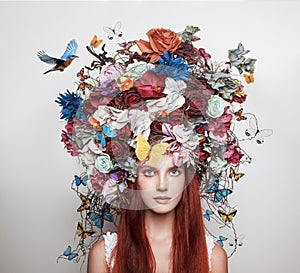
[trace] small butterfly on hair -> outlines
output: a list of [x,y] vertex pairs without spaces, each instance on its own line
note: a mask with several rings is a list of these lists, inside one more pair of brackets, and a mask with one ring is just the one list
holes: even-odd
[[164,142],[156,144],[152,147],[150,144],[142,135],[138,135],[137,138],[137,146],[135,152],[135,153],[137,157],[140,161],[148,160],[153,163],[158,163],[163,157],[167,149],[168,145],[168,143]]
[[254,82],[254,73],[252,72],[248,73],[244,73],[243,76],[246,82],[249,84]]
[[257,144],[261,144],[264,143],[264,138],[272,135],[273,134],[273,130],[271,129],[259,129],[257,120],[255,116],[252,116],[249,121],[249,124],[250,128],[246,129],[245,134],[249,139],[255,139]]
[[88,176],[86,175],[82,177],[81,177],[77,175],[74,176],[76,186],[78,187],[82,184],[83,186],[87,186],[87,182]]
[[222,243],[228,239],[228,238],[221,235],[220,235],[218,240],[215,242],[218,244],[222,247],[224,246],[224,243]]
[[114,27],[115,28],[109,28],[111,27],[104,26],[103,29],[108,35],[108,39],[111,40],[116,36],[118,37],[122,37],[123,34],[121,30],[121,22],[117,22]]
[[94,47],[92,48],[97,48],[103,41],[104,40],[98,39],[97,35],[94,35],[91,41],[90,42],[90,46]]
[[92,230],[84,230],[83,226],[81,222],[78,222],[77,229],[77,235],[83,239],[85,239],[90,236],[92,236],[95,232]]
[[213,178],[210,183],[210,184],[206,190],[206,194],[207,193],[211,194],[214,193],[214,199],[213,199],[215,203],[221,202],[223,199],[224,198],[228,196],[228,195],[232,193],[232,190],[224,188],[219,189],[219,179],[217,178]]
[[87,196],[82,194],[81,192],[79,196],[82,202],[83,203],[79,206],[81,207],[78,207],[77,212],[81,212],[85,210],[89,210],[91,201],[92,201],[92,199],[87,197]]
[[111,222],[113,222],[114,218],[113,214],[110,211],[110,204],[109,204],[105,202],[101,210],[101,214],[94,212],[89,212],[88,215],[89,217],[99,229],[102,229],[104,225],[104,220]]
[[207,208],[205,214],[203,214],[204,218],[208,220],[209,222],[211,218],[209,217],[214,214],[214,212],[208,209]]
[[228,222],[232,222],[234,216],[236,215],[237,211],[236,209],[233,210],[227,214],[227,213],[220,209],[218,209],[218,213],[224,223]]
[[237,237],[235,236],[236,237],[230,236],[229,239],[229,246],[233,246],[238,247],[239,245],[239,247],[243,246],[243,241],[245,237],[245,236],[246,235],[242,234]]
[[246,174],[243,173],[236,173],[233,167],[230,167],[229,172],[229,178],[234,179],[237,183],[237,181]]
[[243,115],[243,108],[240,109],[236,112],[234,112],[235,117],[236,115],[236,120],[240,121],[248,119],[247,118],[247,117]]
[[79,77],[80,81],[83,81],[89,78],[90,78],[90,76],[86,74],[84,74],[84,68],[80,68],[82,69],[77,73],[77,77]]
[[66,259],[70,261],[75,260],[73,261],[77,261],[78,260],[74,258],[78,257],[78,253],[77,253],[74,251],[72,251],[71,246],[68,246],[64,252],[63,253],[63,254],[58,257],[57,261],[58,263],[58,259],[62,258]]

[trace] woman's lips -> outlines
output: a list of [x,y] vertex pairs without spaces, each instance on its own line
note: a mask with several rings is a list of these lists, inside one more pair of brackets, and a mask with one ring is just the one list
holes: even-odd
[[159,196],[152,198],[159,204],[167,204],[171,198],[172,197],[164,196]]

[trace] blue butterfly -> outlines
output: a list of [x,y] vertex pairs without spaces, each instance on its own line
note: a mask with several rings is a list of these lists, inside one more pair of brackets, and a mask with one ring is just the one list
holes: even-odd
[[107,136],[108,137],[115,137],[117,136],[117,132],[115,130],[111,129],[106,125],[105,124],[101,126],[102,128],[102,129],[97,135],[101,143],[102,147],[105,147],[106,145],[106,141],[105,137]]
[[226,241],[227,239],[227,238],[221,235],[220,234],[219,238],[220,239],[215,242],[220,245],[222,248],[224,246],[223,241]]
[[77,253],[73,252],[72,253],[71,246],[68,246],[64,252],[63,251],[63,255],[67,257],[69,261],[70,261],[77,257],[78,255]]
[[217,203],[221,201],[222,201],[222,199],[232,193],[233,192],[229,189],[219,189],[219,183],[218,178],[214,178],[212,181],[214,182],[206,189],[206,193],[215,193],[214,198],[214,202]]
[[94,212],[89,212],[88,215],[89,217],[99,229],[102,229],[104,224],[104,220],[111,222],[113,222],[114,218],[112,213],[110,211],[110,204],[109,204],[105,202],[101,210],[101,214]]
[[214,212],[208,209],[207,209],[205,214],[203,215],[205,219],[208,219],[206,220],[210,221],[210,215],[213,215],[214,213]]
[[76,175],[74,176],[75,180],[75,183],[77,187],[80,186],[81,183],[84,187],[85,186],[87,185],[87,183],[88,176],[87,175],[83,177],[82,178]]

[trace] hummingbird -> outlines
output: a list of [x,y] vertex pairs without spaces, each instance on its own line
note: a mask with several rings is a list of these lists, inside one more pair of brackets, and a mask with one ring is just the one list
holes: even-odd
[[65,68],[69,66],[75,58],[79,58],[75,54],[77,50],[78,46],[78,45],[75,39],[72,39],[67,45],[65,52],[63,54],[60,59],[52,57],[48,55],[43,51],[38,52],[37,56],[38,56],[40,60],[46,63],[54,65],[55,66],[50,69],[42,74],[46,74],[52,71],[56,71],[58,70],[62,72]]

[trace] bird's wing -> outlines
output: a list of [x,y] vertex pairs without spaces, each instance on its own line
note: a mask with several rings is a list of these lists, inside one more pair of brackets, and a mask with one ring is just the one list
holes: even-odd
[[68,44],[64,53],[61,58],[62,60],[66,60],[70,58],[73,55],[75,55],[78,47],[78,45],[75,39],[74,39],[72,40],[68,43]]
[[37,56],[44,62],[47,62],[45,63],[56,65],[59,60],[59,59],[52,57],[48,55],[43,51],[39,51],[41,52],[38,52]]

